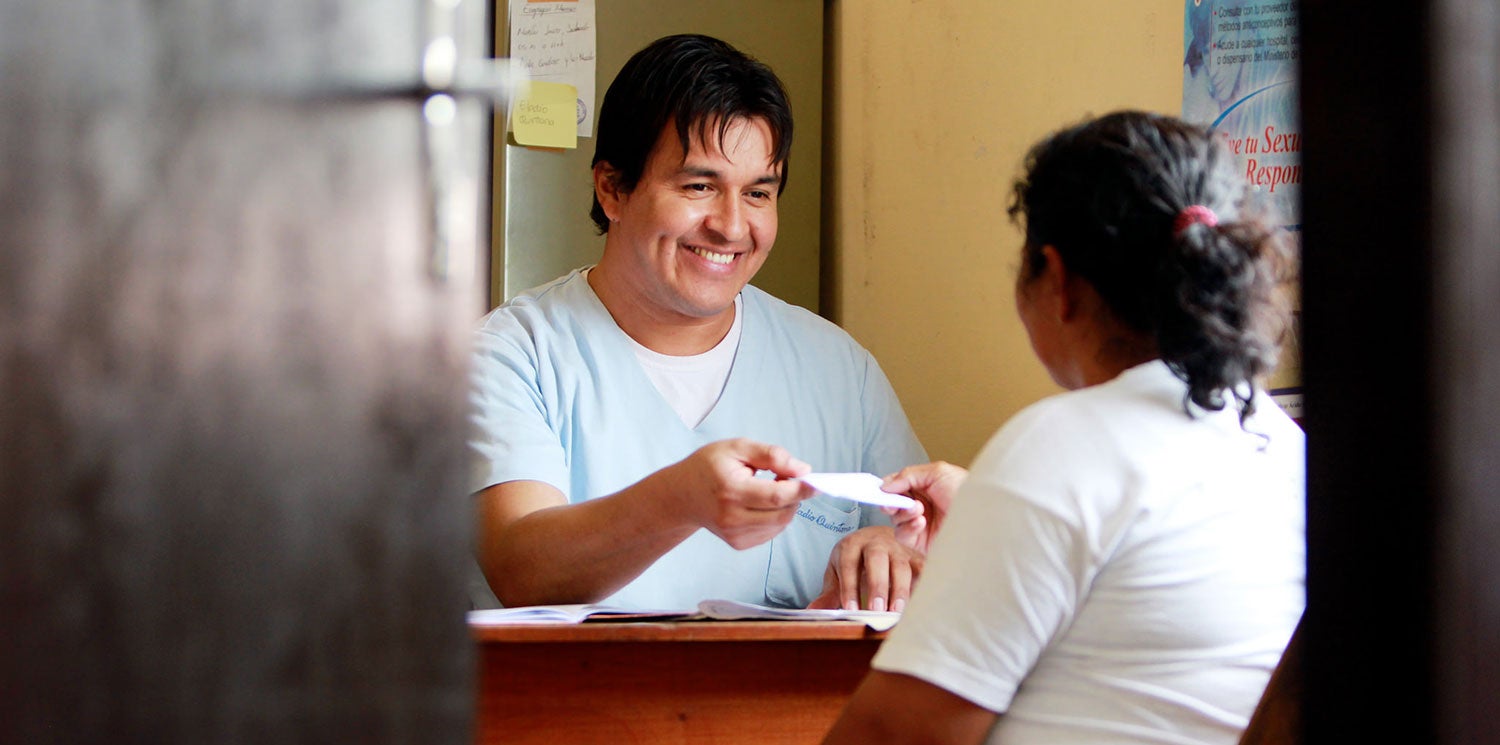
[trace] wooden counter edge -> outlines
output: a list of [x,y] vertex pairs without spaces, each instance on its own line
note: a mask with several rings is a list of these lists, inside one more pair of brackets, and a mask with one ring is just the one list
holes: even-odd
[[543,624],[489,625],[470,624],[471,639],[479,643],[596,642],[648,642],[675,641],[679,642],[869,640],[882,640],[888,632],[875,631],[859,621],[703,621],[669,622],[599,622]]

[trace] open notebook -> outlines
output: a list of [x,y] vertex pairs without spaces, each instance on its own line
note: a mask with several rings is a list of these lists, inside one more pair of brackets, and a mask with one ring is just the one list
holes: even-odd
[[620,607],[597,604],[561,604],[473,610],[468,612],[468,622],[473,625],[500,625],[578,623],[588,621],[682,620],[697,616],[696,611],[686,610],[656,610]]
[[702,620],[859,621],[875,631],[883,631],[893,627],[900,617],[900,613],[876,611],[855,611],[831,609],[783,609],[729,600],[705,600],[695,610],[675,610],[628,608],[596,604],[571,604],[476,610],[468,611],[468,622],[475,626],[575,623],[590,622],[677,621]]

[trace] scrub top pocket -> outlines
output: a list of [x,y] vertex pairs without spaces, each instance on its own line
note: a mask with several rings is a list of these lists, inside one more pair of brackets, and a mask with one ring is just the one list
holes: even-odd
[[780,607],[803,608],[821,593],[830,552],[838,541],[861,527],[861,512],[857,503],[818,494],[802,503],[790,524],[771,543],[765,592],[768,605]]

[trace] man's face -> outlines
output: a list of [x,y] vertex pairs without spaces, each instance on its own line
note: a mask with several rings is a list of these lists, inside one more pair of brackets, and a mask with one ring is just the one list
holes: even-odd
[[777,195],[781,170],[771,164],[772,142],[769,127],[760,119],[733,119],[720,142],[715,121],[707,126],[708,142],[702,142],[695,133],[685,156],[674,127],[669,124],[660,136],[635,189],[618,197],[606,210],[613,221],[608,232],[607,247],[623,253],[615,266],[622,269],[631,292],[654,313],[702,318],[724,312],[765,261],[777,234]]

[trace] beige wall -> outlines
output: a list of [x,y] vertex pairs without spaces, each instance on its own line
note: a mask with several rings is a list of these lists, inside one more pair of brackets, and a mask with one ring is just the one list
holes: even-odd
[[989,0],[915,0],[911,2],[833,0],[828,4],[829,78],[825,160],[825,311],[872,351],[887,372],[931,457],[967,464],[999,424],[1027,404],[1058,390],[1035,359],[1013,309],[1012,286],[1021,236],[1005,215],[1011,184],[1028,145],[1061,125],[1124,106],[1177,114],[1181,95],[1182,7],[1179,3],[1125,3],[1108,0],[993,2]]

